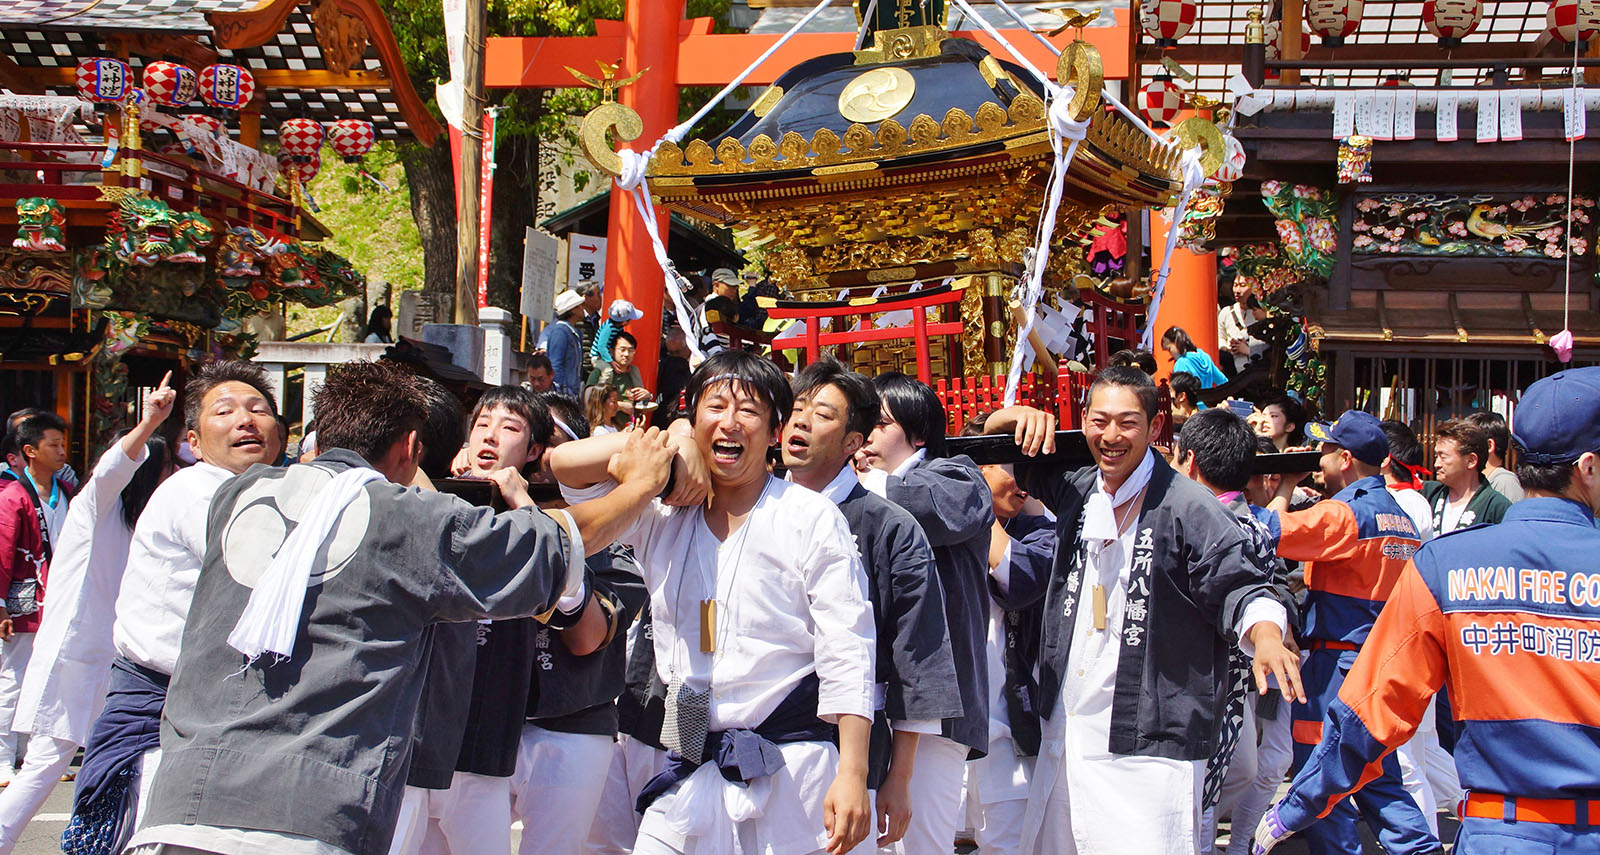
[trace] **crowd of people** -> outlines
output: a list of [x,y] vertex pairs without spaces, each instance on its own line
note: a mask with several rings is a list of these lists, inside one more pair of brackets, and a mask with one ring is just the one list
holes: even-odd
[[[25,758],[0,753],[0,855],[7,852],[83,746],[64,851],[78,855],[489,853],[539,853],[946,853],[968,832],[980,853],[1261,853],[1302,830],[1313,853],[1360,853],[1363,820],[1388,853],[1440,853],[1439,811],[1462,818],[1456,853],[1600,852],[1586,812],[1600,792],[1600,681],[1592,623],[1600,614],[1600,576],[1582,569],[1600,544],[1600,368],[1564,371],[1524,391],[1514,430],[1489,413],[1437,427],[1430,479],[1412,430],[1356,410],[1316,423],[1287,396],[1248,410],[1195,408],[1165,449],[1158,389],[1137,353],[1095,375],[1082,418],[1091,461],[1055,455],[1056,417],[1022,405],[975,418],[963,433],[1013,436],[1023,462],[980,466],[949,448],[945,412],[932,388],[902,373],[867,378],[825,358],[792,376],[747,350],[722,350],[682,376],[683,413],[664,428],[648,425],[624,307],[590,343],[572,321],[588,296],[565,291],[531,385],[491,388],[465,413],[453,393],[386,360],[339,365],[315,393],[316,432],[292,446],[265,375],[249,362],[202,365],[185,386],[180,430],[165,425],[179,396],[163,381],[82,482],[67,465],[66,426],[50,412],[22,411],[8,419],[1,500],[0,729],[29,734]],[[1318,473],[1258,473],[1256,457],[1304,446],[1321,452]]]

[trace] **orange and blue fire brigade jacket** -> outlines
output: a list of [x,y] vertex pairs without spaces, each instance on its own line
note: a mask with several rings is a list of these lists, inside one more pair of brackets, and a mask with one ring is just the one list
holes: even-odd
[[1590,509],[1565,499],[1529,498],[1512,506],[1500,525],[1471,528],[1435,539],[1419,550],[1402,576],[1327,714],[1322,738],[1278,809],[1278,818],[1289,831],[1303,829],[1381,772],[1382,758],[1410,739],[1436,691],[1447,685],[1462,731],[1455,753],[1461,784],[1467,791],[1526,799],[1600,799],[1600,536]]
[[1383,478],[1375,476],[1357,480],[1331,498],[1302,511],[1282,513],[1267,512],[1264,517],[1280,557],[1305,563],[1305,581],[1308,591],[1303,609],[1302,638],[1362,645],[1408,560],[1419,546],[1419,536],[1414,523],[1385,488]]

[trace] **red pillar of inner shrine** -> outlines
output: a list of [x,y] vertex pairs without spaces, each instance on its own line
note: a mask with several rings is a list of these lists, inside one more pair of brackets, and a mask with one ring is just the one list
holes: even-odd
[[[619,90],[618,100],[638,113],[643,123],[643,134],[627,146],[641,151],[678,123],[679,96],[676,78],[679,48],[678,34],[684,15],[686,0],[626,0],[624,54],[621,66],[626,75],[648,69],[640,80]],[[638,348],[635,360],[646,388],[654,389],[662,338],[658,329],[665,298],[664,277],[652,249],[644,221],[636,209],[631,195],[613,185],[610,197],[605,305],[618,298],[629,300],[644,314],[638,323]],[[664,242],[668,236],[669,214],[658,207],[658,228]]]
[[[1156,318],[1151,321],[1153,332],[1152,338],[1158,364],[1158,378],[1167,378],[1171,374],[1173,361],[1160,346],[1161,335],[1170,327],[1175,326],[1185,329],[1199,349],[1217,361],[1217,318],[1219,307],[1217,296],[1217,265],[1215,253],[1198,254],[1179,247],[1174,250],[1172,263]],[[1151,227],[1151,277],[1161,267],[1169,227],[1160,211],[1152,210],[1149,220]]]

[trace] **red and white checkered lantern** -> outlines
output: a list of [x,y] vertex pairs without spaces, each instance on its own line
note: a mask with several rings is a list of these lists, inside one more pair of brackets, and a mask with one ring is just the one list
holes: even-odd
[[191,133],[196,131],[215,137],[224,137],[228,134],[225,125],[218,119],[212,116],[204,114],[184,114],[180,118],[191,127]]
[[321,124],[313,120],[304,118],[287,119],[279,128],[279,143],[281,151],[291,156],[296,163],[304,163],[317,154],[323,143],[324,131]]
[[1440,47],[1452,48],[1461,44],[1463,38],[1475,31],[1482,18],[1483,9],[1481,0],[1424,0],[1422,16],[1424,24],[1429,32],[1438,38]]
[[1305,20],[1312,32],[1322,37],[1322,46],[1333,48],[1342,46],[1345,37],[1354,33],[1359,27],[1364,7],[1364,0],[1307,0],[1305,7]]
[[1246,155],[1241,143],[1231,134],[1225,134],[1223,138],[1225,145],[1225,156],[1222,164],[1213,176],[1218,182],[1229,183],[1236,181],[1242,177],[1246,159]]
[[156,104],[174,107],[182,107],[193,101],[198,93],[199,85],[198,75],[188,67],[164,60],[149,62],[143,69],[143,85],[149,96]]
[[1547,10],[1546,18],[1547,30],[1555,39],[1570,44],[1576,41],[1589,41],[1600,29],[1600,0],[1551,0]]
[[298,177],[299,183],[303,186],[307,185],[319,174],[321,162],[319,153],[314,152],[304,160],[300,160],[284,152],[280,151],[278,158],[280,166],[285,173],[293,173]]
[[203,69],[199,77],[200,94],[205,103],[213,107],[235,110],[241,109],[248,104],[254,93],[256,84],[252,74],[244,67],[228,64],[214,64]]
[[133,84],[129,67],[124,61],[108,58],[92,58],[84,60],[77,65],[75,77],[76,88],[81,98],[95,103],[108,104],[122,102]]
[[368,121],[356,119],[342,119],[332,124],[328,133],[329,144],[347,162],[356,162],[373,148],[375,141],[375,131],[373,125]]
[[1190,32],[1197,18],[1198,4],[1193,0],[1144,0],[1140,8],[1140,19],[1143,30],[1160,48],[1176,47],[1178,40]]
[[1162,75],[1155,77],[1139,90],[1137,104],[1148,120],[1154,123],[1171,124],[1181,114],[1183,107],[1183,90],[1174,84],[1170,76]]

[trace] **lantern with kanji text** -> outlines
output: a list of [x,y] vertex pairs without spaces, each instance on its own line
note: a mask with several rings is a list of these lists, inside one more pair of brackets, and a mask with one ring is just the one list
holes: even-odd
[[1167,48],[1175,47],[1178,41],[1190,32],[1195,22],[1198,11],[1198,3],[1193,0],[1144,0],[1140,8],[1140,20],[1142,28],[1158,47]]
[[1547,9],[1546,19],[1547,31],[1554,39],[1569,44],[1588,41],[1600,30],[1600,0],[1551,0]]
[[76,88],[81,98],[99,105],[110,105],[122,102],[132,87],[131,73],[128,65],[120,60],[108,58],[92,58],[84,60],[77,65],[75,76]]
[[170,61],[158,60],[145,65],[142,77],[145,91],[155,104],[172,107],[183,107],[196,98],[199,87],[198,75],[190,68]]
[[212,107],[233,110],[243,109],[250,101],[255,91],[255,81],[253,75],[241,66],[220,63],[208,66],[202,70],[199,78],[200,94],[205,103]]
[[347,162],[357,162],[364,155],[371,151],[375,142],[375,132],[372,124],[368,121],[356,119],[343,119],[333,123],[328,132],[328,140],[335,151]]
[[1475,31],[1482,18],[1483,9],[1481,0],[1424,0],[1422,16],[1426,30],[1438,38],[1439,47],[1452,48],[1460,45],[1465,37]]
[[1364,0],[1307,0],[1305,7],[1305,19],[1311,30],[1321,37],[1323,47],[1336,48],[1342,46],[1345,37],[1353,34],[1359,27],[1364,7]]

